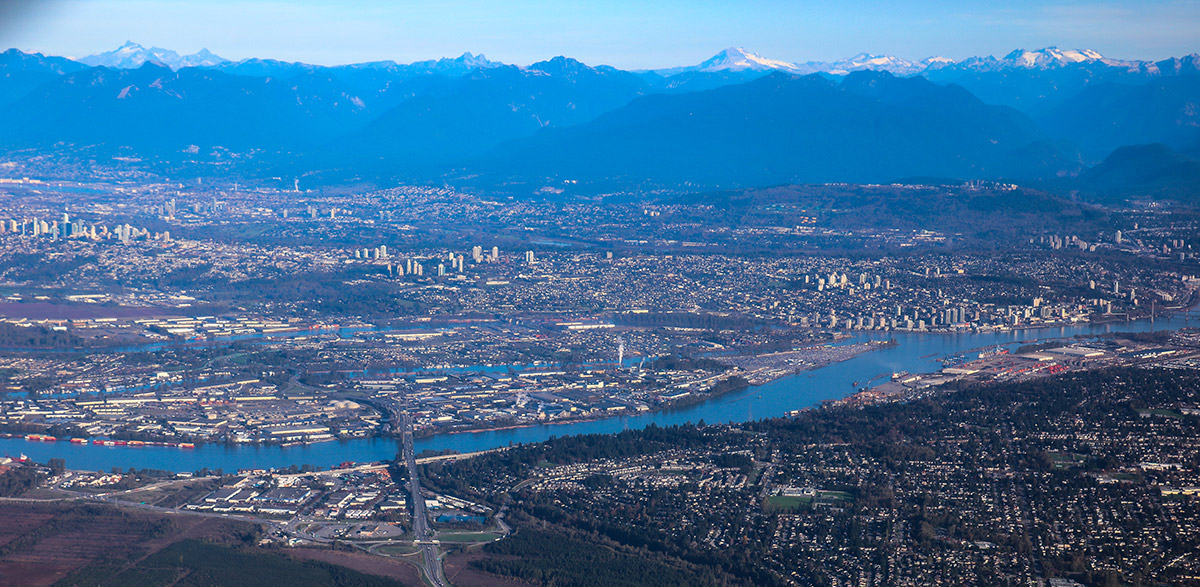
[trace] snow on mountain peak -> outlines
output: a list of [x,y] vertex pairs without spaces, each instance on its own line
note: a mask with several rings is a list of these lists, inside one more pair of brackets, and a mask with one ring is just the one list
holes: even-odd
[[696,69],[707,72],[727,70],[740,71],[759,71],[780,70],[794,72],[800,70],[795,64],[783,61],[769,59],[740,47],[731,47],[722,51],[713,57],[701,63]]
[[1019,49],[1007,54],[1003,60],[1009,66],[1036,69],[1055,68],[1077,63],[1087,63],[1104,59],[1102,55],[1096,51],[1071,49],[1063,50],[1053,46],[1034,51]]
[[146,48],[139,44],[132,41],[127,41],[115,50],[92,55],[79,59],[81,63],[93,66],[101,66],[119,69],[132,69],[140,67],[147,62],[159,63],[172,69],[178,69],[183,67],[210,66],[228,61],[211,53],[206,48],[194,54],[182,56],[172,50],[156,47]]
[[918,72],[925,68],[921,65],[892,55],[875,55],[863,52],[850,58],[827,64],[822,70],[830,73],[841,74],[862,70],[885,71],[898,75],[906,75]]

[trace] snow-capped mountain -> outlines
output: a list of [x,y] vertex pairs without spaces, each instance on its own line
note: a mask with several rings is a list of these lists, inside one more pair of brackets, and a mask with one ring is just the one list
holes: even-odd
[[909,61],[892,55],[874,55],[866,53],[861,53],[853,57],[825,64],[811,64],[823,72],[839,75],[861,70],[885,71],[902,76],[918,73],[926,67],[920,63]]
[[744,70],[759,71],[779,70],[790,71],[796,71],[800,68],[795,64],[778,60],[769,59],[740,47],[730,47],[698,65],[697,69],[701,71],[714,71],[731,70],[740,71]]
[[813,61],[798,63],[767,58],[740,47],[732,47],[723,51],[695,66],[678,67],[654,70],[658,74],[668,77],[682,73],[693,72],[758,72],[781,71],[801,75],[816,73],[826,73],[834,75],[842,75],[859,70],[885,71],[902,76],[919,73],[930,66],[952,63],[954,61],[940,57],[932,57],[920,62],[915,62],[891,55],[877,55],[862,53],[849,58],[832,62]]
[[921,60],[919,63],[923,70],[930,69],[936,69],[952,65],[956,63],[956,61],[947,57],[934,56]]
[[1004,57],[1002,62],[1007,65],[1015,67],[1034,68],[1043,69],[1060,67],[1071,64],[1092,62],[1105,59],[1100,53],[1092,50],[1062,50],[1053,46],[1034,51],[1020,49],[1013,51]]
[[1017,49],[999,59],[993,56],[967,58],[956,63],[939,65],[930,69],[952,66],[958,69],[978,71],[1030,70],[1051,70],[1080,65],[1086,65],[1099,62],[1106,65],[1128,67],[1135,67],[1144,62],[1128,61],[1109,59],[1094,50],[1062,49],[1053,46],[1037,50]]
[[473,70],[480,69],[489,69],[499,67],[505,64],[489,60],[484,54],[475,55],[467,51],[456,58],[443,58],[436,60],[430,60],[414,62],[405,66],[412,71],[424,71],[446,75],[463,75]]
[[729,47],[697,65],[653,70],[658,74],[668,77],[677,74],[691,72],[703,72],[707,73],[731,71],[736,72],[758,72],[781,71],[798,74],[806,74],[816,72],[817,70],[801,64],[766,58],[756,53],[740,47]]
[[185,67],[208,67],[218,65],[228,61],[204,49],[190,55],[180,55],[173,50],[156,47],[146,48],[132,41],[128,41],[115,50],[92,55],[77,60],[82,63],[93,66],[101,66],[119,69],[131,69],[140,67],[147,62],[158,63],[175,70]]

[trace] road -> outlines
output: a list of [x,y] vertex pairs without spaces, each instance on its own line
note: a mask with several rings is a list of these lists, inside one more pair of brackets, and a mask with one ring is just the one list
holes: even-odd
[[402,422],[403,430],[402,434],[404,459],[409,476],[409,486],[411,497],[414,540],[422,552],[421,566],[427,580],[436,587],[445,587],[449,585],[445,579],[437,545],[432,541],[433,535],[429,527],[425,507],[425,502],[420,490],[420,482],[415,458],[412,419],[408,413],[404,413]]

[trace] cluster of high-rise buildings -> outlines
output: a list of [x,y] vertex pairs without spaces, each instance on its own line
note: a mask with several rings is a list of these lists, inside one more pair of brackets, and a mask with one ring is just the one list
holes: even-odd
[[[451,251],[442,256],[427,258],[409,257],[402,262],[393,263],[386,244],[373,248],[354,249],[354,259],[359,260],[387,261],[388,274],[395,276],[413,276],[420,277],[426,275],[426,264],[432,264],[429,270],[435,275],[444,276],[450,273],[461,273],[466,270],[468,260],[466,256]],[[493,246],[486,255],[483,246],[475,245],[470,252],[470,261],[474,264],[498,262],[500,258],[499,246]],[[530,249],[524,253],[524,262],[533,265],[536,261],[535,253]]]
[[63,213],[61,220],[48,221],[37,218],[33,218],[0,220],[0,235],[8,234],[27,237],[56,239],[81,239],[100,240],[111,239],[126,243],[136,240],[153,240],[170,241],[170,231],[155,232],[127,224],[118,224],[112,227],[98,223],[88,224],[77,220],[72,221],[68,213]]
[[[824,291],[830,289],[847,287],[850,283],[849,276],[845,273],[833,272],[826,276],[814,274],[804,276],[805,284],[810,286],[815,284],[817,291]],[[857,279],[858,287],[866,290],[882,288],[891,289],[891,281],[883,278],[879,275],[870,276],[862,272]]]

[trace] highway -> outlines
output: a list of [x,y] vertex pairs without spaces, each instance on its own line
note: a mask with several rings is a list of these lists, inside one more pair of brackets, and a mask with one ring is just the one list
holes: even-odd
[[444,576],[441,561],[438,556],[438,547],[432,540],[432,533],[428,525],[425,507],[425,502],[420,490],[420,484],[414,450],[412,418],[408,413],[403,413],[403,450],[406,466],[409,476],[409,487],[411,495],[413,530],[414,538],[422,553],[421,567],[428,581],[436,587],[444,587],[449,586]]

